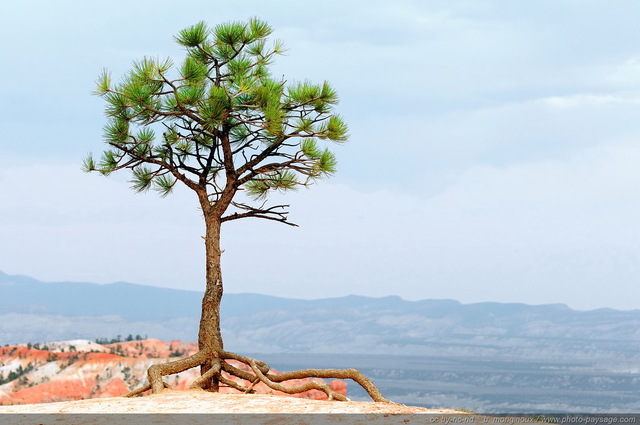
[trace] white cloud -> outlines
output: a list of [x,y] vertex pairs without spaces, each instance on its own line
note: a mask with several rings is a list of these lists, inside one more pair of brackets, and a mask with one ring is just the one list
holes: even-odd
[[76,280],[103,283],[121,280],[168,286],[195,285],[199,273],[182,274],[190,267],[174,267],[173,262],[191,262],[193,270],[201,267],[201,230],[198,210],[194,201],[187,193],[177,193],[172,197],[161,199],[154,194],[136,194],[129,190],[125,176],[116,176],[108,179],[94,174],[88,175],[80,171],[80,164],[66,161],[41,161],[15,158],[4,158],[0,167],[0,195],[4,201],[0,206],[0,232],[3,236],[0,246],[0,269],[8,273],[22,273],[46,280]]
[[581,94],[566,96],[553,96],[540,100],[544,103],[552,107],[561,108],[594,107],[604,107],[612,105],[624,105],[635,106],[640,104],[640,93],[625,93],[623,94],[607,94],[603,95],[591,94]]
[[[330,2],[310,14],[307,4],[253,2],[252,13],[269,21],[292,50],[277,61],[274,76],[334,82],[343,99],[338,109],[351,125],[352,142],[335,150],[341,163],[337,179],[287,198],[299,230],[267,222],[230,222],[223,234],[228,291],[253,291],[295,296],[329,296],[352,292],[373,295],[399,294],[409,298],[446,297],[472,301],[566,302],[585,307],[603,305],[633,308],[638,277],[637,211],[639,116],[635,3],[597,4],[468,2],[358,2]],[[199,289],[203,280],[201,222],[195,202],[187,192],[162,200],[153,195],[135,195],[127,188],[126,177],[84,176],[78,169],[81,155],[100,148],[101,106],[90,94],[94,79],[104,65],[113,70],[116,81],[132,60],[145,55],[181,55],[170,39],[174,32],[201,19],[213,24],[229,19],[247,19],[246,10],[201,2],[170,16],[144,2],[134,5],[156,24],[139,33],[138,13],[119,16],[117,4],[96,15],[87,7],[69,3],[53,9],[44,1],[40,7],[11,5],[2,33],[16,42],[0,46],[0,54],[15,66],[5,67],[0,90],[4,98],[0,177],[0,271],[33,275],[44,280],[128,281]],[[53,156],[73,158],[57,162],[24,158]],[[12,35],[29,27],[20,38]]]
[[477,167],[459,176],[457,182],[436,196],[428,198],[384,191],[357,193],[346,187],[327,184],[318,191],[300,194],[302,229],[290,232],[279,238],[272,232],[241,236],[239,240],[251,239],[256,246],[266,246],[268,241],[275,241],[253,261],[253,269],[243,269],[236,262],[228,269],[237,281],[256,283],[251,290],[270,290],[280,295],[313,296],[339,295],[353,292],[377,295],[399,294],[408,298],[453,298],[465,301],[484,300],[541,303],[563,302],[578,308],[613,307],[634,308],[638,287],[640,251],[637,247],[640,231],[636,223],[640,208],[640,198],[636,189],[640,184],[640,172],[635,164],[640,148],[632,143],[587,148],[567,160],[540,161],[501,168]]
[[640,85],[640,57],[630,57],[620,64],[617,64],[612,67],[614,69],[609,69],[606,78],[608,81],[618,86],[631,87]]
[[[343,184],[325,182],[281,199],[291,204],[291,219],[302,227],[292,228],[273,222],[243,220],[226,224],[223,233],[223,267],[228,292],[257,292],[294,297],[329,297],[355,293],[374,296],[397,294],[409,299],[452,298],[468,302],[485,300],[542,303],[563,302],[578,308],[612,307],[633,308],[640,291],[636,284],[640,277],[637,218],[640,212],[640,169],[636,165],[640,147],[631,140],[583,149],[565,160],[545,160],[499,167],[476,166],[456,176],[439,193],[429,196],[385,190],[357,191]],[[108,179],[80,173],[75,163],[44,164],[13,160],[14,166],[3,165],[0,180],[3,199],[11,200],[0,207],[0,232],[4,237],[0,250],[0,271],[32,275],[45,280],[74,280],[107,282],[120,280],[197,290],[203,287],[203,259],[200,216],[194,199],[186,191],[162,200],[153,195],[132,194],[123,176]]]

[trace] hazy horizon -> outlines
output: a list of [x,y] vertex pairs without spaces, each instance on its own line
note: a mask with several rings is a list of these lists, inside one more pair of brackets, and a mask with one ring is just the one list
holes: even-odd
[[[252,292],[237,292],[225,290],[225,294],[230,295],[257,295],[295,300],[305,300],[309,301],[348,297],[353,296],[377,299],[390,298],[398,298],[404,301],[412,302],[429,301],[450,301],[465,305],[481,304],[485,303],[490,304],[522,304],[532,306],[538,306],[561,305],[569,308],[575,311],[591,311],[605,309],[631,312],[639,309],[615,309],[608,307],[602,307],[591,309],[586,309],[574,308],[565,303],[537,303],[515,302],[482,301],[470,302],[463,302],[457,299],[451,298],[436,298],[408,299],[398,295],[371,296],[356,294],[349,294],[338,296],[302,297],[297,297],[284,295],[280,296],[266,293]],[[161,289],[168,289],[198,293],[204,292],[204,286],[201,290],[195,289],[172,288],[150,284],[142,284],[134,282],[125,281],[103,282],[103,283],[83,281],[43,281],[28,275],[22,274],[13,275],[5,273],[0,269],[0,275],[15,276],[34,279],[41,283],[47,284],[68,283],[86,284],[103,286],[105,285],[124,284],[149,287]]]

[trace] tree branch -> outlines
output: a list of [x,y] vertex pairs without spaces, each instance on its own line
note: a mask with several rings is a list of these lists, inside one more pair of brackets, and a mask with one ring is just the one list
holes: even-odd
[[235,203],[232,204],[237,208],[248,211],[244,213],[240,213],[236,212],[227,216],[221,218],[221,222],[222,222],[245,218],[258,218],[281,222],[293,227],[298,227],[298,225],[288,221],[288,215],[289,211],[276,211],[276,209],[285,209],[289,207],[289,205],[276,205],[268,208],[260,207],[253,207],[245,204]]

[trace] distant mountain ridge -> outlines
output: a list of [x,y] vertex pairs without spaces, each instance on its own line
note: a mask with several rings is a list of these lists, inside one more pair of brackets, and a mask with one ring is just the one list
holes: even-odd
[[33,311],[64,315],[83,316],[117,315],[129,320],[160,319],[166,315],[158,307],[171,300],[172,310],[181,315],[190,315],[198,309],[200,295],[196,292],[137,285],[123,282],[101,285],[93,283],[64,282],[46,283],[24,276],[13,276],[0,272],[0,290],[2,294],[0,301],[0,313]]
[[[225,294],[222,305],[222,326],[226,346],[233,350],[246,352],[375,353],[426,355],[464,355],[540,358],[569,356],[574,359],[581,356],[614,358],[625,361],[637,358],[640,351],[640,310],[622,311],[607,309],[576,311],[562,304],[540,305],[493,303],[462,304],[452,300],[405,301],[398,297],[373,298],[357,296],[311,300],[290,299],[256,294]],[[52,340],[93,339],[133,333],[164,340],[196,341],[201,295],[197,292],[121,283],[103,285],[71,282],[46,283],[24,276],[11,276],[0,272],[0,345]]]
[[[286,370],[310,367],[357,367],[377,383],[386,395],[399,402],[429,407],[454,406],[489,412],[524,412],[539,411],[580,412],[631,412],[640,409],[637,396],[640,383],[640,310],[620,311],[609,309],[575,311],[562,304],[540,305],[493,303],[462,304],[452,300],[405,301],[398,297],[373,298],[357,296],[312,300],[297,300],[254,294],[225,294],[222,305],[222,330],[226,349],[268,361],[275,369]],[[122,283],[103,285],[64,282],[45,283],[23,276],[10,276],[0,272],[0,345],[86,339],[91,340],[133,335],[164,340],[197,341],[201,293]],[[348,393],[356,399],[368,399],[353,385]],[[124,379],[126,370],[124,363],[117,370]],[[101,392],[113,389],[102,385]]]

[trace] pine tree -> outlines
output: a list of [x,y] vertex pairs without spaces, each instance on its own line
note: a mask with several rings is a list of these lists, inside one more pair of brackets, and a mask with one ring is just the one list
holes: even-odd
[[[224,23],[211,28],[202,22],[180,31],[174,40],[186,49],[185,59],[176,67],[170,59],[145,58],[137,62],[120,83],[114,84],[107,70],[99,77],[96,93],[106,101],[107,124],[104,129],[104,139],[108,146],[98,161],[89,155],[84,162],[84,169],[108,175],[116,171],[126,169],[132,173],[132,188],[139,193],[154,189],[163,197],[169,195],[178,183],[195,192],[203,214],[205,227],[206,279],[198,338],[200,352],[188,358],[150,367],[149,386],[157,393],[165,387],[161,376],[200,366],[202,375],[193,385],[216,391],[221,383],[245,390],[222,376],[221,371],[252,381],[259,379],[280,391],[282,380],[306,377],[354,379],[366,389],[375,401],[385,400],[371,382],[356,370],[305,370],[277,376],[269,374],[269,365],[224,350],[220,326],[220,304],[223,293],[221,266],[220,232],[222,223],[245,218],[261,218],[296,226],[288,220],[288,205],[269,205],[269,192],[288,192],[335,173],[337,159],[330,150],[322,145],[326,142],[347,142],[347,124],[333,111],[339,96],[329,83],[314,84],[309,82],[290,83],[270,76],[269,66],[284,49],[281,42],[267,43],[273,28],[255,17],[247,22]],[[231,366],[225,359],[240,360],[250,366],[254,373],[247,373]],[[332,398],[342,398],[325,386],[313,383]]]

